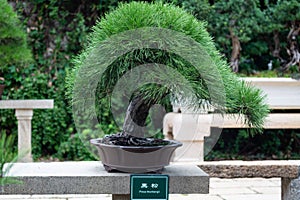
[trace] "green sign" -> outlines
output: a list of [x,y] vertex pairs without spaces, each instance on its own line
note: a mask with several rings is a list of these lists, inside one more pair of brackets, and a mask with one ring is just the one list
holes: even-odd
[[131,175],[130,180],[130,185],[131,193],[130,191],[131,196],[131,200],[168,200],[169,188],[169,179],[168,175],[152,175],[154,174],[149,175],[145,174],[141,175]]

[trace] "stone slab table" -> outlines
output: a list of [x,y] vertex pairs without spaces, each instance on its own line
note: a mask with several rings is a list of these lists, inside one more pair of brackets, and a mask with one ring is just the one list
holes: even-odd
[[0,103],[0,109],[15,109],[15,115],[18,121],[18,156],[19,162],[32,162],[31,147],[31,121],[33,114],[33,109],[48,109],[53,108],[54,104],[54,100],[1,100]]
[[[0,191],[0,194],[68,194],[112,194],[112,200],[130,200],[130,174],[126,173],[109,173],[104,170],[101,162],[97,161],[82,161],[80,162],[73,162],[27,163],[14,163],[10,169],[5,175],[5,177],[13,177],[24,182],[21,184],[14,184],[4,185]],[[163,170],[162,174],[169,174],[169,193],[176,194],[190,194],[194,193],[205,194],[209,193],[209,176],[198,167],[195,165],[180,166],[176,165],[169,165]],[[6,164],[5,169],[10,165]]]

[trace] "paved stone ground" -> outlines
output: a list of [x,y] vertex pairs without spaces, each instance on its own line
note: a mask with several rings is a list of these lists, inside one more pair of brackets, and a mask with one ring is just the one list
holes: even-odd
[[[206,195],[193,194],[187,195],[170,195],[169,199],[172,200],[257,200],[255,199],[264,200],[280,200],[281,194],[281,180],[278,178],[267,179],[259,178],[230,179],[225,179],[211,178],[210,187],[210,194]],[[38,199],[45,200],[111,200],[111,195],[32,195],[34,196],[26,195],[0,195],[0,200],[19,200],[23,199],[38,200]]]

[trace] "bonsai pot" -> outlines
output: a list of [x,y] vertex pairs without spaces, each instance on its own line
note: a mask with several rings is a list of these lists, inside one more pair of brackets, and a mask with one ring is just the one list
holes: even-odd
[[176,148],[182,146],[182,143],[172,140],[168,140],[169,144],[165,145],[155,146],[124,146],[104,144],[101,139],[93,139],[89,142],[97,147],[101,160],[107,172],[117,171],[133,173],[145,173],[152,172],[159,173],[162,171],[163,167],[169,165],[171,158],[173,153]]

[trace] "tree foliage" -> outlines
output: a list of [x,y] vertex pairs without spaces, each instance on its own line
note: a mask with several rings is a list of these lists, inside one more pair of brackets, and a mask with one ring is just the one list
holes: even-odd
[[[296,0],[286,0],[264,1],[251,0],[243,1],[236,0],[198,1],[200,3],[194,3],[194,1],[174,0],[172,2],[177,5],[182,6],[187,10],[195,15],[199,19],[204,19],[208,21],[208,30],[214,37],[217,47],[226,57],[231,66],[236,67],[236,71],[243,72],[249,74],[268,69],[268,63],[273,64],[272,69],[277,68],[279,71],[286,70],[293,72],[292,65],[299,65],[298,56],[299,58],[299,38],[298,34],[299,20],[299,9],[300,3]],[[292,41],[289,33],[295,37]]]
[[8,66],[14,64],[21,65],[31,60],[31,52],[27,45],[26,38],[27,40],[25,31],[20,22],[16,13],[14,12],[12,7],[8,4],[7,0],[0,0],[0,71],[0,76],[7,71]]

